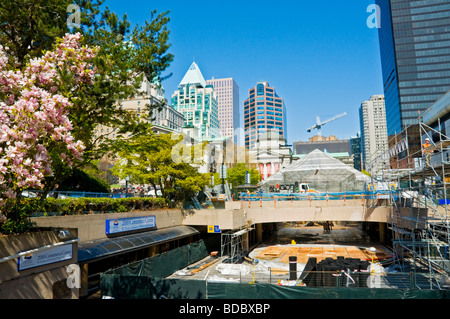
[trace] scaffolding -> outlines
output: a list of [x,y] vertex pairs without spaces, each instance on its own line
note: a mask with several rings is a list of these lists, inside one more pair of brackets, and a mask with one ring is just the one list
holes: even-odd
[[[439,119],[430,126],[425,123],[419,113],[418,124],[409,126],[399,133],[389,137],[387,149],[378,151],[372,155],[370,164],[366,167],[375,183],[395,183],[396,187],[389,187],[389,201],[391,209],[391,221],[388,227],[392,232],[392,243],[395,259],[395,265],[401,272],[410,271],[415,279],[417,273],[428,273],[430,289],[442,289],[441,280],[445,279],[450,274],[449,247],[450,238],[449,215],[449,208],[450,160],[450,137],[444,134],[444,130]],[[430,146],[426,147],[424,143],[427,137],[430,141]]]
[[240,263],[248,252],[249,248],[248,233],[255,228],[253,224],[249,224],[234,231],[232,231],[221,234],[221,257],[224,258],[224,262],[235,263]]

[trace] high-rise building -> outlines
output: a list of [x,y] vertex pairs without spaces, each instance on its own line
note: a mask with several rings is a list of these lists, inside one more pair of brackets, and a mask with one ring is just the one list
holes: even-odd
[[372,165],[376,164],[375,161],[377,155],[387,152],[388,148],[388,140],[386,120],[386,113],[384,95],[374,95],[367,101],[363,101],[359,110],[362,148],[362,161],[365,169],[368,170],[375,169]]
[[408,125],[417,124],[418,110],[425,110],[450,89],[450,0],[440,0],[414,1],[408,0],[375,0],[380,9],[381,23],[379,30],[379,36],[384,92],[386,102],[387,130],[389,135],[398,133]]
[[245,146],[247,149],[251,149],[255,147],[258,140],[259,135],[268,131],[269,130],[273,130],[277,132],[281,135],[282,139],[287,141],[287,132],[286,109],[283,99],[278,96],[274,88],[269,86],[268,82],[258,82],[257,85],[249,90],[249,96],[244,102],[244,122]]
[[360,134],[359,133],[355,136],[350,138],[351,150],[354,160],[354,166],[353,166],[356,170],[361,171],[362,169],[362,147],[361,143],[362,141]]
[[234,131],[240,127],[239,97],[239,88],[233,78],[214,79],[214,76],[211,80],[207,80],[206,83],[213,86],[218,102],[218,113],[220,125],[220,130],[222,137],[233,137],[234,142],[237,143],[237,135]]
[[197,64],[194,61],[180,83],[177,90],[172,94],[171,104],[173,108],[184,115],[185,118],[184,127],[193,127],[199,130],[201,138],[209,138],[220,137],[220,127],[218,115],[218,104],[216,94],[212,85],[207,84]]

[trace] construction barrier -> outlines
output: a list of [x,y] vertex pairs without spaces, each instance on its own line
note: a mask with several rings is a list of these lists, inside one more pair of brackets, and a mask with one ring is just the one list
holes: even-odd
[[[176,282],[163,279],[176,271],[204,258],[209,255],[204,240],[177,248],[176,248],[162,254],[104,272],[101,276],[100,283],[101,295],[110,296],[120,299],[157,299],[163,294],[169,295],[174,298],[197,298],[198,294],[195,287],[199,287],[196,282]],[[177,291],[181,291],[182,295],[178,294]],[[172,289],[175,291],[171,294]]]
[[[218,282],[207,278],[192,280],[183,278],[177,279],[166,277],[210,255],[209,254],[203,241],[180,247],[159,255],[104,272],[100,279],[100,287],[101,295],[119,299],[450,299],[450,290],[443,290],[409,289],[408,273],[383,274],[383,276],[373,276],[368,273],[350,273],[322,272],[321,275],[308,271],[308,277],[302,278],[311,286],[297,285],[280,285],[269,281],[261,282],[259,277],[253,277],[253,281],[246,280],[239,282]],[[376,285],[378,280],[385,280],[389,283],[401,283],[405,285],[406,289],[378,288],[368,288],[361,283],[367,282],[367,278],[377,279],[369,282]],[[348,287],[347,275],[351,276],[358,283]],[[337,276],[335,281],[332,276]]]
[[417,290],[409,289],[405,290],[393,289],[381,289],[360,288],[356,289],[346,288],[316,288],[292,286],[280,286],[261,283],[252,284],[216,283],[208,283],[207,295],[209,299],[450,299],[450,292],[445,290]]

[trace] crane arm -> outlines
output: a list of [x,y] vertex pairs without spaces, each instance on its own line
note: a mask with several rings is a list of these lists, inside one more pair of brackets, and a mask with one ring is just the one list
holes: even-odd
[[320,126],[316,125],[312,126],[311,128],[307,129],[307,132],[310,132],[314,129],[319,128],[320,130]]
[[347,114],[345,111],[344,113],[337,115],[321,123],[323,125],[335,120],[342,117],[346,116]]
[[314,129],[318,129],[320,135],[320,131],[322,127],[322,126],[330,122],[347,115],[347,114],[345,111],[344,113],[337,115],[329,119],[324,121],[325,122],[320,122],[320,119],[317,115],[316,120],[316,124],[307,130],[307,132],[311,132]]

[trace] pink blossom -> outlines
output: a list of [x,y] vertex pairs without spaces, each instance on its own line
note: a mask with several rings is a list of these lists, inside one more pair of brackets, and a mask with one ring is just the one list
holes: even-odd
[[56,145],[57,149],[67,149],[61,156],[62,160],[69,165],[73,164],[74,160],[80,160],[85,147],[81,141],[75,141],[71,132],[73,128],[69,118],[69,111],[72,106],[69,99],[58,93],[58,85],[62,82],[58,70],[63,70],[73,75],[74,83],[73,92],[76,92],[76,86],[82,83],[92,83],[95,75],[95,69],[92,65],[92,59],[95,55],[96,49],[87,48],[80,45],[81,34],[68,34],[57,42],[55,50],[45,52],[41,58],[34,58],[24,67],[23,71],[7,69],[8,59],[4,48],[0,45],[0,95],[4,97],[0,103],[0,205],[2,205],[4,198],[15,198],[17,192],[23,187],[42,187],[43,178],[52,174],[51,159],[48,154],[48,147]]

